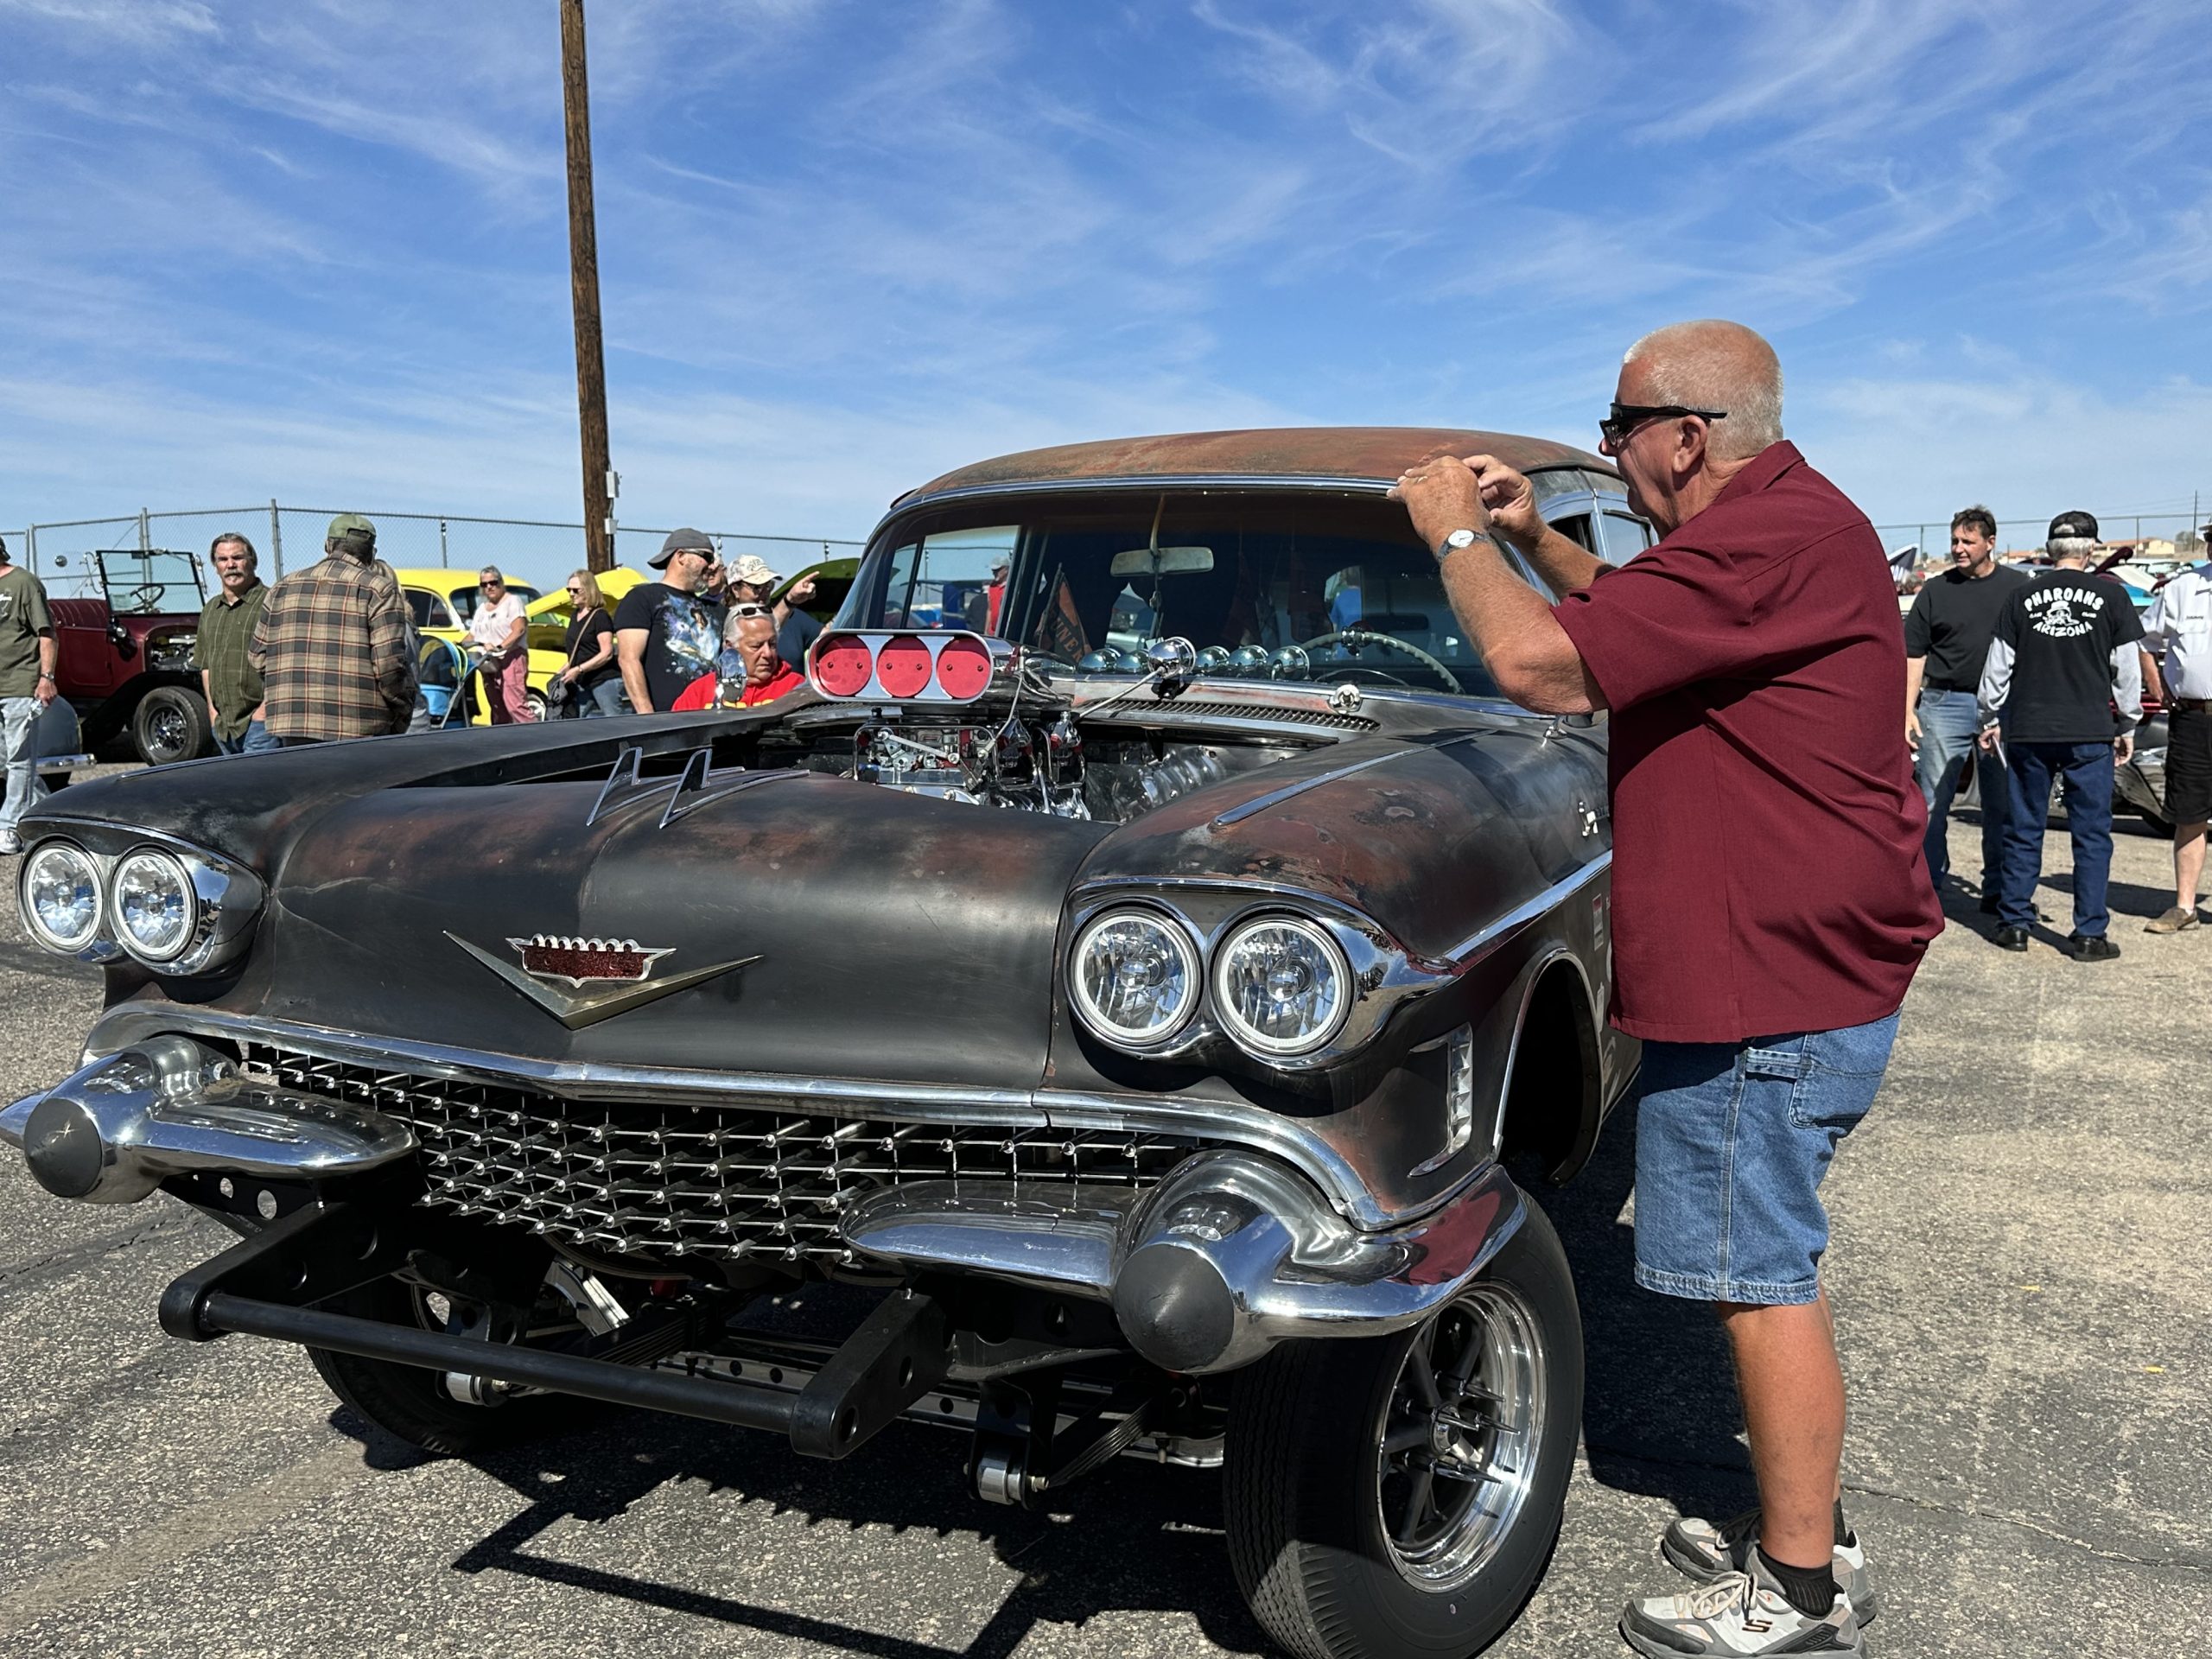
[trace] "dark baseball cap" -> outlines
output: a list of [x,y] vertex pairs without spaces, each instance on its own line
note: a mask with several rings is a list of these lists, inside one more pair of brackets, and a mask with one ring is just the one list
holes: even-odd
[[2094,516],[2084,511],[2073,511],[2062,513],[2050,521],[2046,537],[2046,541],[2067,538],[2096,541],[2100,539],[2100,528]]
[[711,540],[701,531],[687,527],[671,531],[665,538],[658,553],[646,561],[651,568],[664,569],[677,553],[683,551],[697,552],[711,557],[715,550]]

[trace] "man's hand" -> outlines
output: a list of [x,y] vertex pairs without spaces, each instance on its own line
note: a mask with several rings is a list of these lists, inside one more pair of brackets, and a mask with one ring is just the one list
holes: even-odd
[[1403,474],[1389,494],[1405,505],[1415,532],[1433,554],[1449,533],[1462,527],[1486,533],[1491,526],[1476,477],[1464,461],[1447,455],[1424,461]]
[[1494,529],[1525,550],[1533,545],[1545,529],[1529,479],[1492,455],[1478,454],[1465,457],[1464,462],[1478,481],[1482,502]]
[[794,582],[783,595],[782,603],[791,607],[802,607],[813,599],[816,590],[816,578],[809,574]]
[[2128,733],[2116,737],[2113,741],[2113,749],[2117,764],[2125,764],[2132,760],[2134,750],[2134,740],[2133,733]]
[[1909,709],[1906,715],[1906,740],[1909,748],[1916,753],[1922,741],[1922,728],[1916,712]]
[[52,674],[41,674],[35,683],[34,696],[41,709],[50,706],[58,695],[58,687]]
[[1978,734],[1977,745],[1981,749],[1993,752],[1996,749],[2000,730],[1999,727],[1993,725],[1985,728]]

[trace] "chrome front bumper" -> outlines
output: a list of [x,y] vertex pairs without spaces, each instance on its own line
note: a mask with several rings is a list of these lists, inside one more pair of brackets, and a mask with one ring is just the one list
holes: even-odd
[[[1129,1345],[1163,1370],[1199,1375],[1242,1367],[1285,1339],[1381,1335],[1415,1325],[1458,1294],[1510,1239],[1525,1214],[1520,1192],[1495,1164],[1421,1219],[1392,1229],[1363,1231],[1343,1218],[1307,1178],[1262,1152],[1224,1148],[1194,1154],[1149,1188],[967,1179],[909,1181],[849,1203],[836,1224],[854,1253],[911,1272],[975,1274],[1109,1303]],[[170,1176],[202,1173],[323,1184],[382,1169],[416,1153],[416,1135],[404,1123],[355,1103],[242,1078],[232,1061],[178,1035],[144,1039],[0,1113],[0,1139],[22,1148],[34,1177],[56,1195],[92,1202],[136,1202]]]

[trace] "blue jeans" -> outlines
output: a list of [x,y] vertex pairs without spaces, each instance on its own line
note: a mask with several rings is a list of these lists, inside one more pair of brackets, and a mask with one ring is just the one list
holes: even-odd
[[2079,744],[2008,743],[2009,817],[2004,840],[1999,918],[2001,925],[2027,928],[2034,920],[2032,899],[2038,880],[2053,779],[2063,779],[2073,855],[2073,931],[2079,937],[2102,937],[2108,928],[2107,896],[2112,845],[2111,832],[2115,758],[2109,741]]
[[2008,800],[2005,766],[1993,753],[1977,748],[1978,721],[1976,695],[1968,691],[1931,690],[1923,691],[1916,709],[1922,732],[1915,772],[1929,816],[1924,856],[1938,893],[1948,870],[1948,816],[1954,793],[1968,759],[1974,761],[1981,813],[1981,850],[1980,890],[1986,894],[1995,893],[2001,861],[2002,835]]
[[228,755],[275,752],[283,747],[279,740],[270,734],[262,721],[251,720],[240,738],[232,740],[216,734],[214,741],[219,753]]
[[43,707],[35,696],[0,698],[0,761],[4,761],[5,777],[4,798],[0,798],[0,836],[12,836],[36,793],[37,734]]
[[1804,1304],[1817,1299],[1819,1263],[1828,1241],[1828,1221],[1817,1192],[1838,1144],[1868,1111],[1885,1073],[1899,1020],[1896,1015],[1852,1027],[1712,1044],[1648,1042],[1643,1046],[1636,1146],[1635,1280],[1646,1289],[1683,1298],[1751,1305]]
[[617,716],[626,712],[623,701],[624,689],[620,675],[613,675],[600,682],[579,698],[571,696],[578,703],[578,712],[582,717]]

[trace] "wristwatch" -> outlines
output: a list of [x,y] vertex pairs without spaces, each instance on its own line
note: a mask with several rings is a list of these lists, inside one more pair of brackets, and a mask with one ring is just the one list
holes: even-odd
[[1463,527],[1449,532],[1433,553],[1440,566],[1452,553],[1464,549],[1478,541],[1495,543],[1487,532]]

